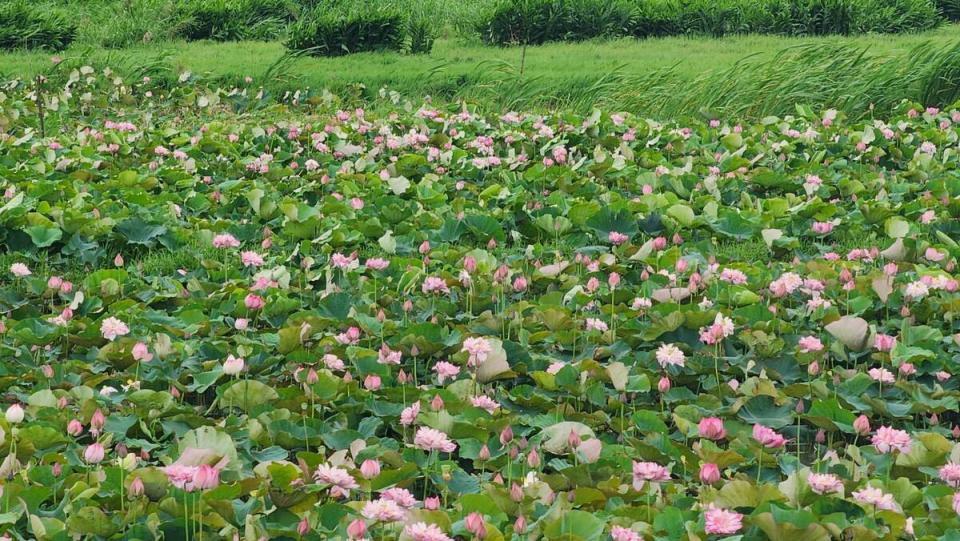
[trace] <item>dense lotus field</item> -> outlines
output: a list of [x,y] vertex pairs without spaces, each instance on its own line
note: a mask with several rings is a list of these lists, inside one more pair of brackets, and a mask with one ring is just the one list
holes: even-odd
[[957,259],[960,255],[960,112],[904,103],[894,117],[851,123],[829,109],[747,123],[707,115],[700,121],[660,122],[603,110],[585,117],[568,114],[481,113],[457,106],[406,107],[386,99],[359,110],[324,94],[293,96],[276,106],[252,89],[215,90],[191,82],[165,89],[84,68],[61,82],[9,83],[0,96],[0,387],[3,393],[0,529],[14,539],[403,539],[697,540],[960,539],[960,337]]

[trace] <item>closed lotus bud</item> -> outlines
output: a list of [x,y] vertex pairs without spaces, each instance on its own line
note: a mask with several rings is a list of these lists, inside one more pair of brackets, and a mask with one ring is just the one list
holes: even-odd
[[77,419],[73,419],[68,423],[67,428],[67,433],[75,437],[80,435],[83,431],[83,427],[81,422]]
[[344,373],[343,378],[342,378],[345,383],[349,383],[353,381],[353,377],[351,373],[348,371]]
[[365,377],[364,383],[364,387],[368,390],[372,391],[376,391],[380,389],[382,381],[379,375],[371,374]]
[[361,519],[355,519],[348,525],[347,530],[347,534],[350,539],[362,539],[366,532],[367,527],[365,522]]
[[24,411],[22,407],[18,404],[13,404],[6,410],[5,417],[6,421],[11,424],[17,424],[23,421],[24,417]]
[[130,498],[137,498],[143,495],[145,489],[143,481],[140,477],[135,477],[131,483],[128,491]]
[[501,445],[506,446],[514,437],[512,429],[510,425],[508,425],[501,431],[499,439]]
[[819,429],[816,434],[815,437],[815,441],[817,444],[821,444],[825,443],[826,439],[826,435],[824,430],[823,429]]
[[317,372],[313,367],[308,370],[306,381],[309,385],[315,384],[319,381],[319,377]]
[[717,464],[711,463],[703,463],[700,469],[699,476],[702,483],[710,485],[719,481],[721,475]]
[[439,509],[440,501],[439,497],[435,496],[431,496],[424,500],[424,508],[428,510],[435,510]]
[[102,411],[98,407],[93,414],[90,421],[91,431],[98,433],[102,430],[105,424],[105,417]]
[[539,454],[536,448],[533,448],[527,456],[527,461],[528,465],[532,468],[538,468],[541,462]]
[[398,373],[397,378],[398,383],[402,384],[406,384],[411,382],[412,376],[408,375],[403,369],[400,369]]
[[117,253],[114,259],[114,265],[117,267],[122,267],[124,264],[124,260],[121,254]]
[[378,312],[376,317],[379,322],[384,322],[386,318],[385,313],[383,309],[380,309]]
[[381,469],[380,464],[377,460],[371,459],[367,459],[361,464],[360,471],[362,476],[366,479],[371,479],[377,477],[380,473]]
[[483,518],[478,512],[473,512],[468,514],[464,521],[465,526],[468,531],[478,538],[483,539],[487,534]]
[[511,499],[516,502],[522,501],[524,497],[523,491],[520,485],[515,482],[511,485],[510,493]]
[[661,394],[665,393],[669,391],[671,387],[671,383],[668,377],[664,376],[660,378],[657,386],[658,390]]
[[803,400],[799,400],[795,408],[796,413],[801,415],[805,412],[805,408]]
[[526,529],[526,520],[521,514],[516,520],[513,526],[514,533],[523,533]]
[[118,457],[125,457],[127,453],[128,449],[124,443],[118,443],[115,447],[115,451]]
[[488,447],[485,443],[481,448],[478,454],[478,459],[482,461],[486,461],[490,459],[490,452]]
[[476,267],[477,263],[473,256],[465,256],[463,266],[467,272],[472,273],[476,271]]
[[861,415],[856,418],[853,424],[853,427],[856,432],[861,435],[867,435],[870,431],[870,424],[868,419],[865,415]]
[[953,437],[956,439],[960,439],[960,426],[956,425],[955,425],[952,430]]
[[424,240],[419,247],[419,252],[422,256],[430,252],[431,248],[431,246],[428,240]]
[[575,449],[581,445],[582,441],[580,436],[576,430],[571,430],[568,436],[568,444],[571,449]]
[[930,425],[931,425],[935,426],[939,424],[939,418],[936,412],[930,415]]
[[52,465],[51,471],[52,473],[55,477],[59,477],[62,473],[62,466],[59,462],[57,462]]
[[523,436],[517,441],[517,445],[520,450],[524,450],[526,449],[528,445],[528,440]]
[[490,238],[488,242],[487,247],[489,250],[494,250],[497,246],[497,242],[494,238]]
[[407,299],[404,303],[403,306],[403,310],[408,313],[412,311],[413,308],[413,304],[411,300]]
[[46,364],[41,367],[42,368],[42,372],[46,378],[53,378],[54,374],[54,369],[48,364]]
[[504,485],[504,481],[502,475],[498,472],[497,472],[492,479],[494,484],[500,485]]
[[310,524],[308,519],[305,515],[298,524],[298,533],[301,537],[307,535],[310,531]]
[[902,317],[909,317],[911,314],[909,307],[905,305],[904,304],[901,308],[900,313]]
[[820,371],[820,366],[818,361],[815,360],[808,365],[808,374],[811,376],[817,376]]
[[67,398],[68,397],[62,396],[58,398],[57,402],[58,408],[62,410],[66,408],[67,407],[69,402]]
[[89,464],[99,464],[104,459],[105,453],[103,445],[99,443],[93,443],[86,448],[84,452],[84,460]]
[[181,395],[180,391],[179,390],[176,386],[171,386],[169,393],[176,399],[178,399]]
[[444,406],[444,402],[439,395],[435,395],[431,402],[431,407],[433,411],[438,411],[442,410]]

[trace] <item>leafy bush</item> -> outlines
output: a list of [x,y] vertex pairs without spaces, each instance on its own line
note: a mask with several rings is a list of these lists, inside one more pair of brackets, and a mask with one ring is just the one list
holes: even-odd
[[0,2],[0,49],[14,49],[18,48],[33,49],[40,48],[54,50],[64,49],[74,40],[77,30],[76,24],[61,11],[38,7],[22,0]]
[[480,33],[486,42],[496,44],[525,43],[536,44],[552,41],[575,41],[599,37],[614,37],[627,35],[645,37],[689,34],[718,36],[748,33],[771,33],[785,35],[822,35],[870,32],[901,32],[925,30],[936,26],[942,20],[932,0],[588,0],[502,0],[480,17],[478,24]]
[[960,0],[937,0],[936,3],[938,9],[942,16],[952,21],[960,21]]
[[282,33],[287,25],[296,16],[296,5],[284,0],[180,0],[180,11],[187,21],[183,34],[188,40],[209,39],[222,41],[248,39],[271,39]]
[[346,2],[320,6],[311,13],[304,16],[289,28],[285,46],[292,51],[305,51],[318,56],[337,56],[359,52],[391,50],[418,53],[430,52],[435,38],[434,25],[426,14],[413,14],[402,9],[399,4],[380,4],[375,7],[366,6],[359,2]]

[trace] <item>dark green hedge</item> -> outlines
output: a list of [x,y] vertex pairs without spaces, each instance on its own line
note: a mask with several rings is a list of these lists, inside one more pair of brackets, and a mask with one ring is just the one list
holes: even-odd
[[[500,0],[479,21],[479,30],[485,42],[500,45],[515,43],[537,44],[552,41],[575,41],[600,37],[632,36],[640,38],[677,35],[708,35],[717,36],[748,33],[765,33],[795,36],[865,33],[870,32],[894,33],[925,30],[940,25],[943,6],[938,7],[932,0]],[[940,0],[942,4],[956,3],[960,0]]]

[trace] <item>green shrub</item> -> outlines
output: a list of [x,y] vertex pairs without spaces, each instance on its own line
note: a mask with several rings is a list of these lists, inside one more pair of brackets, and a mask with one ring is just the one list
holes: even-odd
[[[501,45],[519,43],[539,44],[551,41],[574,41],[593,38],[630,35],[638,38],[687,34],[720,36],[732,34],[767,33],[786,35],[821,35],[881,32],[891,33],[926,30],[939,24],[942,20],[932,0],[501,0],[479,18],[478,28],[485,42]],[[960,0],[939,0],[959,4]]]
[[937,7],[942,16],[952,21],[960,21],[960,0],[936,0]]
[[[393,6],[384,5],[363,9],[353,5],[336,5],[331,7],[321,6],[311,13],[305,15],[289,28],[285,44],[288,49],[296,51],[307,51],[314,55],[323,56],[334,56],[367,51],[396,50],[400,51],[405,49],[405,38],[409,28],[404,14]],[[421,48],[425,45],[418,43]]]
[[296,6],[287,0],[180,0],[180,12],[186,21],[182,35],[189,40],[209,39],[223,41],[249,39],[271,39],[282,33],[287,25],[296,15]]
[[67,16],[59,10],[36,6],[23,0],[7,1],[0,2],[0,49],[14,49],[18,48],[60,50],[65,48],[74,40],[77,30],[76,24]]

